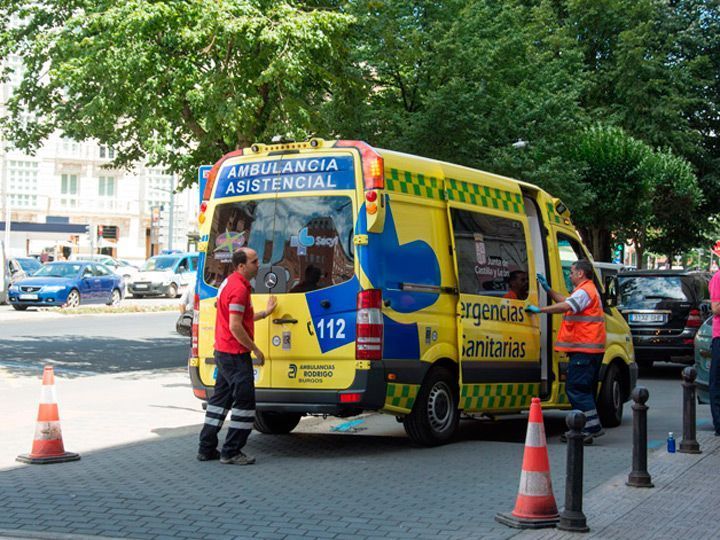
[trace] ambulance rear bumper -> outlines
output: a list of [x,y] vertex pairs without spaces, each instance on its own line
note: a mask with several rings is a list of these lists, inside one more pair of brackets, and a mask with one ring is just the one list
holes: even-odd
[[[386,395],[385,370],[382,362],[372,362],[369,370],[357,370],[352,384],[347,388],[341,390],[293,389],[278,389],[256,388],[255,392],[256,402],[256,410],[278,412],[291,412],[307,414],[349,415],[358,414],[364,410],[379,410],[384,406]],[[207,400],[212,396],[214,389],[210,387],[206,387],[200,383],[198,374],[191,367],[190,375],[194,388],[202,387],[205,391]]]

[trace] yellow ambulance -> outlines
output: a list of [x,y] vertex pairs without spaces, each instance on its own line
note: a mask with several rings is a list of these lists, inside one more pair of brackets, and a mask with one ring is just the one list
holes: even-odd
[[[253,304],[264,307],[270,293],[279,301],[273,315],[255,323],[255,341],[267,357],[264,365],[255,365],[257,411],[255,428],[264,433],[288,433],[304,415],[354,416],[364,411],[380,411],[399,417],[412,440],[425,445],[441,444],[454,436],[461,414],[506,414],[528,409],[532,397],[539,396],[546,408],[570,408],[564,389],[568,357],[552,350],[562,316],[531,315],[523,309],[529,304],[547,305],[547,294],[537,286],[536,273],[544,273],[554,290],[570,294],[569,267],[576,260],[589,257],[563,203],[531,184],[448,163],[371,147],[363,142],[313,139],[304,142],[254,146],[227,154],[212,167],[200,209],[200,258],[189,370],[195,395],[204,401],[212,395],[216,372],[213,356],[215,301],[219,286],[231,271],[231,254],[246,245],[259,254],[260,270],[254,282]],[[617,426],[638,374],[628,327],[614,306],[614,295],[603,294],[608,338],[597,401],[604,426]]]

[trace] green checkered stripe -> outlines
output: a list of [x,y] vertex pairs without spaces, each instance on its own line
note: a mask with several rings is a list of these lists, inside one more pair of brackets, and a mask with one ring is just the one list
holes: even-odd
[[562,219],[560,215],[558,214],[557,213],[552,203],[546,203],[548,214],[549,221],[553,221],[556,223],[562,223]]
[[513,408],[528,408],[531,403],[531,398],[539,396],[540,385],[536,383],[501,383],[497,384],[468,384],[462,386],[460,401],[461,409],[468,411],[474,411]]
[[422,174],[413,174],[409,172],[396,169],[389,169],[389,177],[386,173],[385,181],[387,190],[410,195],[438,200],[443,200],[442,181],[435,177],[426,176]]
[[446,182],[446,187],[445,191],[447,200],[452,201],[470,204],[517,213],[524,213],[524,203],[521,195],[499,189],[482,186],[455,179],[449,178]]
[[411,410],[421,385],[388,383],[386,397],[385,405],[404,409]]

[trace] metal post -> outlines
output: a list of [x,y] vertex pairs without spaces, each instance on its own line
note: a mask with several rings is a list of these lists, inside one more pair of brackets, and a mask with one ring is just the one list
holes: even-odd
[[680,443],[678,452],[696,454],[701,453],[700,446],[696,439],[696,386],[695,381],[697,373],[694,367],[687,367],[682,370],[683,402],[683,439]]
[[174,218],[174,177],[174,173],[170,179],[170,187],[169,194],[170,198],[169,203],[168,235],[168,250],[173,250]]
[[648,406],[645,405],[649,397],[649,392],[645,387],[639,386],[632,391],[632,398],[634,402],[632,406],[633,412],[633,441],[632,470],[628,477],[626,485],[634,487],[643,487],[650,488],[654,487],[650,475],[647,470],[647,414]]
[[586,517],[582,511],[583,481],[583,454],[584,450],[582,429],[587,421],[585,416],[581,411],[574,410],[566,415],[566,423],[569,429],[567,433],[566,483],[565,490],[565,507],[561,513],[557,529],[578,532],[586,532],[590,530],[587,524]]

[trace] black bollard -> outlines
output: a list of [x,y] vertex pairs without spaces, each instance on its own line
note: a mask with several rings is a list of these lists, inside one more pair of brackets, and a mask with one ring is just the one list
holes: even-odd
[[682,370],[683,402],[683,439],[680,443],[678,451],[682,453],[687,453],[696,454],[701,453],[700,446],[696,439],[696,386],[695,381],[697,373],[694,367],[687,367]]
[[585,416],[581,411],[574,410],[566,415],[566,423],[569,429],[567,433],[566,483],[565,490],[565,507],[561,513],[557,529],[576,532],[586,532],[590,530],[587,524],[586,517],[582,511],[583,481],[583,454],[584,450],[582,429],[587,421]]
[[644,387],[640,386],[633,389],[631,396],[634,402],[632,406],[633,412],[633,447],[632,470],[628,477],[626,485],[634,487],[643,487],[650,488],[654,487],[650,475],[647,470],[647,412],[648,408],[645,404],[649,397],[649,391]]

